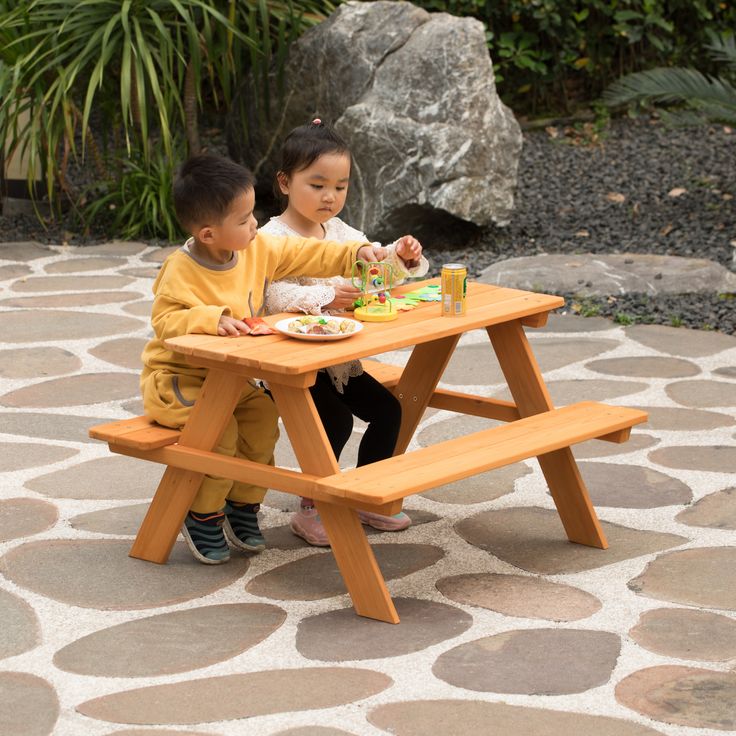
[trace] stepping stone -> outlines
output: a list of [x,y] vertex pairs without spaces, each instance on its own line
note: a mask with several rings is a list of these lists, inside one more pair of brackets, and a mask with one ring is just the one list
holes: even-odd
[[32,649],[41,643],[41,638],[39,622],[31,606],[21,598],[7,591],[0,589],[0,619],[4,622],[0,630],[0,660],[17,655]]
[[682,511],[675,517],[676,521],[690,526],[732,530],[736,530],[736,488],[730,488],[723,491],[710,494],[700,499],[690,507]]
[[48,736],[52,733],[59,715],[59,703],[55,690],[49,682],[37,676],[22,672],[5,671],[0,673],[0,733],[17,736]]
[[264,640],[283,624],[287,613],[276,606],[258,603],[227,604],[200,606],[135,620],[100,630],[75,641],[55,653],[53,660],[54,665],[67,672],[96,677],[153,677],[190,671],[212,665],[237,656]]
[[684,536],[634,529],[606,522],[600,522],[609,543],[609,548],[604,550],[568,542],[556,511],[533,507],[521,507],[486,511],[455,524],[455,531],[469,543],[523,570],[540,574],[567,574],[590,570],[677,546],[687,541]]
[[68,351],[57,347],[48,346],[0,351],[0,378],[14,379],[37,378],[72,373],[78,371],[82,366],[82,362],[79,357]]
[[643,466],[624,464],[581,462],[579,468],[594,506],[600,506],[641,509],[686,504],[692,501],[692,493],[689,487],[682,482],[670,476]]
[[579,460],[593,458],[605,457],[630,453],[651,447],[659,443],[660,440],[650,435],[639,432],[634,429],[628,441],[621,443],[606,442],[601,440],[590,440],[573,446],[572,449],[574,457]]
[[148,262],[161,263],[172,253],[179,249],[182,246],[169,246],[155,249],[144,256],[143,255],[142,260]]
[[[575,333],[594,332],[613,330],[617,328],[611,321],[601,317],[584,317],[568,313],[549,313],[547,325],[540,329],[545,332],[564,333]],[[539,331],[535,330],[533,334],[539,334]]]
[[510,631],[462,644],[440,655],[431,669],[434,675],[452,685],[474,691],[534,695],[559,695],[582,692],[607,683],[611,676],[620,652],[620,638],[612,633],[599,631],[551,628]]
[[690,292],[736,292],[736,275],[723,266],[710,260],[675,256],[631,253],[617,254],[545,254],[514,258],[495,263],[483,270],[478,280],[485,283],[526,290],[573,294],[582,297],[635,293],[652,294],[682,293],[684,282]]
[[736,611],[736,547],[701,547],[662,554],[649,563],[641,575],[629,581],[628,587],[638,594],[651,598],[687,605]]
[[55,407],[104,403],[130,397],[140,393],[139,376],[131,373],[110,372],[108,373],[89,373],[50,380],[15,390],[0,396],[0,405],[20,408]]
[[694,376],[701,372],[699,367],[695,364],[684,359],[649,356],[642,357],[627,357],[596,360],[587,363],[585,367],[593,371],[610,375],[637,377],[670,378],[676,378]]
[[120,241],[114,240],[106,243],[90,246],[84,246],[84,252],[88,252],[92,255],[117,255],[127,257],[133,256],[141,253],[149,247],[147,244],[133,241]]
[[107,534],[118,536],[135,536],[142,523],[150,504],[142,503],[115,507],[86,513],[75,516],[69,520],[69,524],[74,528],[82,531]]
[[136,610],[170,605],[203,597],[231,584],[244,575],[250,563],[250,557],[235,553],[227,564],[214,566],[204,565],[195,560],[183,541],[176,544],[167,565],[159,565],[129,557],[130,540],[50,540],[25,543],[12,549],[0,559],[0,571],[17,585],[54,600],[76,606],[101,610]]
[[32,241],[16,241],[12,242],[0,243],[0,260],[27,262],[33,260],[40,258],[47,258],[56,254],[52,249]]
[[91,426],[108,422],[109,418],[79,416],[67,414],[51,414],[23,411],[25,412],[0,412],[0,424],[3,428],[4,433],[40,439],[42,438],[78,442],[97,442],[89,437],[88,431]]
[[22,297],[14,297],[0,301],[0,306],[26,308],[51,308],[78,307],[125,302],[142,296],[136,292],[128,291],[114,291],[112,292],[96,292],[53,294],[40,296]]
[[731,426],[736,423],[736,418],[723,413],[693,409],[669,407],[635,406],[635,408],[648,412],[648,421],[638,426],[655,430],[676,431],[698,431],[714,429],[727,426]]
[[[575,379],[571,380],[555,380],[547,382],[546,385],[556,408],[582,401],[605,401],[641,392],[648,388],[648,384],[640,382],[602,379]],[[502,391],[494,394],[493,397],[505,400],[513,400],[508,389]]]
[[[482,385],[506,383],[505,379],[489,341],[488,343],[459,347],[453,355],[442,376],[442,383],[458,385]],[[593,338],[587,339],[550,337],[530,340],[532,349],[543,373],[593,357],[618,347],[621,343],[616,340]]]
[[691,446],[684,445],[659,448],[649,453],[648,457],[653,462],[663,466],[671,468],[727,473],[733,473],[733,469],[736,468],[736,446]]
[[731,366],[726,366],[716,369],[712,373],[729,378],[736,378],[736,364]]
[[[246,590],[253,595],[279,600],[300,600],[304,601],[317,600],[343,594],[346,590],[333,556],[331,552],[315,552],[315,554],[279,566],[256,577],[247,583]],[[420,544],[374,544],[372,548],[378,564],[385,580],[403,577],[432,565],[444,557],[444,551],[440,548],[430,545]]]
[[368,721],[376,727],[396,736],[426,736],[430,734],[441,734],[445,736],[467,736],[472,733],[481,736],[510,736],[514,734],[529,736],[662,736],[661,732],[634,722],[621,719],[575,712],[516,706],[503,703],[495,703],[476,700],[448,699],[444,700],[425,700],[390,703],[372,708],[367,717]]
[[213,732],[206,732],[185,730],[155,729],[147,729],[149,728],[139,729],[138,728],[118,730],[112,732],[108,732],[105,736],[213,736]]
[[12,291],[25,292],[50,292],[88,290],[117,289],[127,286],[133,282],[132,278],[116,275],[76,276],[57,276],[41,277],[35,276],[14,282],[10,287]]
[[152,310],[153,300],[146,300],[144,301],[138,301],[123,307],[123,311],[136,316],[140,316],[150,318]]
[[138,267],[136,268],[128,268],[120,270],[119,274],[131,276],[135,278],[154,279],[158,276],[160,269],[156,267],[152,267],[148,268],[144,267]]
[[91,355],[120,367],[139,370],[142,366],[141,355],[143,349],[148,341],[143,338],[118,338],[100,344],[96,346],[88,351]]
[[469,477],[459,481],[443,485],[421,494],[421,496],[441,503],[460,504],[472,504],[490,501],[513,492],[515,480],[532,472],[531,468],[521,463],[511,465]]
[[718,662],[726,662],[736,658],[736,621],[725,616],[704,611],[684,609],[665,608],[647,611],[642,614],[637,624],[630,630],[629,635],[641,646],[655,653],[674,658]]
[[623,679],[615,688],[616,699],[625,706],[657,721],[695,728],[712,729],[711,734],[715,731],[731,731],[736,729],[736,672],[721,672],[705,669],[665,665],[639,670]]
[[670,384],[665,388],[666,394],[676,402],[684,406],[700,408],[731,406],[736,406],[736,383],[729,383],[710,380],[694,380],[692,381],[681,381]]
[[0,313],[0,330],[6,343],[42,342],[59,340],[60,336],[69,341],[90,338],[98,338],[110,335],[135,331],[141,328],[141,320],[113,315],[75,312],[22,310]]
[[126,260],[121,258],[111,257],[80,257],[75,255],[75,257],[53,262],[45,266],[44,271],[50,274],[64,274],[105,270],[122,266],[126,264]]
[[145,414],[143,403],[142,399],[138,399],[131,401],[122,403],[121,406],[122,409],[136,416],[139,416]]
[[301,667],[297,669],[269,670],[257,672],[196,679],[172,684],[157,685],[119,692],[86,701],[77,707],[77,711],[88,717],[109,722],[152,725],[163,724],[192,724],[248,718],[263,715],[332,708],[365,699],[383,691],[392,684],[391,678],[382,673],[364,669],[345,667]]
[[62,461],[76,455],[79,451],[75,449],[38,443],[0,442],[0,472],[11,472],[29,468],[40,467]]
[[427,447],[449,439],[460,437],[496,426],[501,426],[502,422],[471,416],[462,416],[452,415],[451,417],[434,423],[420,431],[415,438],[420,446]]
[[0,281],[4,281],[22,277],[32,272],[32,269],[25,265],[17,264],[0,266]]
[[661,352],[682,357],[702,357],[715,354],[736,346],[736,338],[719,332],[677,328],[659,325],[635,325],[624,328],[626,337]]
[[4,500],[0,500],[0,543],[15,539],[34,535],[52,527],[58,519],[58,508],[52,504],[41,500],[26,498],[11,498]]
[[506,574],[479,573],[452,576],[439,579],[435,585],[443,595],[456,602],[495,611],[506,616],[541,619],[553,621],[574,621],[586,618],[600,610],[602,604],[595,596],[572,586],[551,582],[538,577]]
[[411,654],[460,635],[470,628],[473,622],[472,616],[455,607],[432,601],[397,597],[394,601],[402,625],[387,627],[384,622],[356,616],[352,607],[331,611],[302,619],[297,628],[296,648],[306,659],[334,662],[371,659],[382,659]]

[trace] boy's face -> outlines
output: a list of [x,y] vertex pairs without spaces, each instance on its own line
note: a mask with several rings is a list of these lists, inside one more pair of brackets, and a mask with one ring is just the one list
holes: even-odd
[[257,222],[254,215],[255,193],[252,188],[240,194],[233,200],[227,214],[219,224],[203,226],[196,235],[198,243],[207,248],[211,255],[229,256],[232,251],[244,250],[255,237],[257,230]]

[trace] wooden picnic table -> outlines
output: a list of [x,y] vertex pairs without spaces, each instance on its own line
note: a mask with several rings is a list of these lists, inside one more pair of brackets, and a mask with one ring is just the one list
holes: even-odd
[[[560,297],[468,282],[466,315],[457,317],[442,317],[439,303],[428,302],[400,314],[396,321],[364,324],[364,329],[347,339],[325,342],[303,341],[280,335],[235,338],[192,334],[166,340],[168,347],[186,356],[189,363],[209,369],[203,389],[182,432],[157,426],[143,417],[93,428],[90,435],[108,441],[112,450],[168,465],[130,554],[142,559],[165,563],[204,473],[222,476],[314,498],[342,576],[357,614],[393,623],[400,621],[355,509],[364,509],[390,515],[399,511],[405,496],[531,457],[537,457],[569,540],[604,549],[608,546],[569,446],[593,438],[619,442],[627,440],[632,426],[647,419],[642,411],[585,401],[555,410],[523,328],[544,326],[549,312],[565,303]],[[365,360],[366,368],[394,392],[402,406],[402,422],[394,457],[361,467],[341,472],[309,392],[320,368],[413,346],[405,368]],[[302,472],[215,454],[215,448],[245,384],[255,378],[267,381]],[[486,330],[514,402],[464,394],[437,387],[462,333],[477,329]],[[427,406],[499,420],[506,424],[405,453]],[[402,286],[394,293],[404,293],[434,283],[437,279]],[[280,314],[266,318],[271,324],[290,315]]]

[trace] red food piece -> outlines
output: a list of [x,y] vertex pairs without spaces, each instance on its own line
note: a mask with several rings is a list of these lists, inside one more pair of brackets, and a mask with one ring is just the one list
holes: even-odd
[[251,330],[250,335],[255,336],[271,334],[275,334],[277,332],[269,326],[262,318],[259,317],[243,318],[243,320]]

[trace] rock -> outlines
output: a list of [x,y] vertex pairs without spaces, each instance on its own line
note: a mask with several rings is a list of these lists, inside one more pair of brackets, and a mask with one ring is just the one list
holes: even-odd
[[447,222],[457,218],[476,225],[507,224],[512,211],[522,136],[517,122],[498,97],[482,24],[474,19],[427,12],[406,2],[376,2],[367,3],[349,2],[339,7],[326,21],[310,30],[291,46],[284,73],[285,110],[273,110],[269,124],[260,130],[253,120],[245,136],[240,120],[230,119],[228,139],[231,156],[253,166],[260,181],[270,190],[281,140],[294,127],[319,116],[333,124],[350,145],[353,157],[352,185],[343,219],[373,236],[385,238],[411,231],[415,222]]

